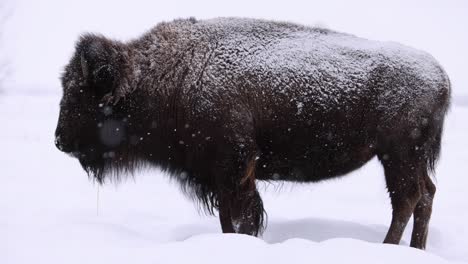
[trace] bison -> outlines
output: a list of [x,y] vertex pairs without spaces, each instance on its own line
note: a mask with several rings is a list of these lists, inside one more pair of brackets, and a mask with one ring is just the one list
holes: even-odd
[[77,158],[88,175],[101,183],[109,179],[118,179],[146,165],[162,168],[181,184],[183,190],[212,215],[218,210],[222,231],[258,235],[264,228],[265,211],[256,184],[257,180],[275,181],[314,182],[339,177],[357,169],[376,156],[382,164],[393,210],[392,221],[383,243],[398,244],[409,219],[414,214],[414,225],[410,246],[425,249],[433,199],[436,189],[430,177],[439,154],[444,120],[450,101],[450,82],[442,67],[428,53],[396,43],[373,41],[326,29],[289,23],[253,19],[223,18],[200,20],[189,18],[160,23],[140,38],[126,42],[111,40],[101,35],[85,34],[77,42],[75,51],[61,78],[63,89],[56,135],[56,147]]

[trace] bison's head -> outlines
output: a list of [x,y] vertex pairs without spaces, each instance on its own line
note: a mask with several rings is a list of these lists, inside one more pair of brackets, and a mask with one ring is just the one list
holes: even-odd
[[127,139],[126,134],[128,112],[124,110],[120,100],[132,88],[130,83],[131,75],[131,58],[124,44],[109,40],[101,36],[87,35],[78,40],[75,53],[67,66],[61,79],[63,88],[63,96],[60,103],[60,114],[55,134],[56,138],[55,142],[58,149],[79,159],[81,164],[88,174],[92,174],[100,180],[103,172],[109,160],[115,159]]

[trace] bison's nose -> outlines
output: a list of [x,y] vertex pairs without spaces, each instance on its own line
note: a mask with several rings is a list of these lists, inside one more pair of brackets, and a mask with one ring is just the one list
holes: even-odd
[[73,149],[65,144],[64,144],[63,140],[62,140],[60,135],[57,135],[55,138],[55,144],[58,149],[63,152],[69,153],[73,151]]
[[60,136],[56,136],[55,139],[55,144],[58,149],[62,151],[63,151],[63,147],[62,145],[61,138]]

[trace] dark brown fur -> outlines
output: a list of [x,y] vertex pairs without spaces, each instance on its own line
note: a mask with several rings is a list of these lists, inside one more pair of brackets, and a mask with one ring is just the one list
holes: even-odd
[[[404,52],[392,52],[396,47],[368,49],[345,45],[349,41],[370,42],[346,34],[296,25],[258,20],[227,19],[200,21],[189,19],[160,24],[141,38],[126,44],[94,35],[86,35],[78,41],[75,54],[66,68],[62,80],[64,91],[56,134],[56,144],[59,149],[78,158],[84,169],[101,183],[111,177],[117,178],[145,165],[152,165],[168,171],[180,182],[184,190],[196,200],[211,214],[217,208],[223,232],[236,232],[255,235],[262,231],[264,220],[263,204],[255,185],[255,180],[283,180],[297,182],[313,182],[345,175],[377,156],[383,165],[393,208],[392,222],[384,243],[398,243],[411,215],[415,216],[411,246],[424,249],[435,189],[429,175],[439,154],[444,117],[449,104],[450,90],[448,79],[438,64],[428,54],[398,46]],[[337,47],[334,53],[320,53],[330,47]]]

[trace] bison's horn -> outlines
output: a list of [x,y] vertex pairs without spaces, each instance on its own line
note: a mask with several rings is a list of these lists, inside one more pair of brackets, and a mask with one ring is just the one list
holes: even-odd
[[83,76],[86,80],[88,78],[89,72],[88,65],[86,60],[84,56],[84,52],[82,52],[81,55],[81,65]]

